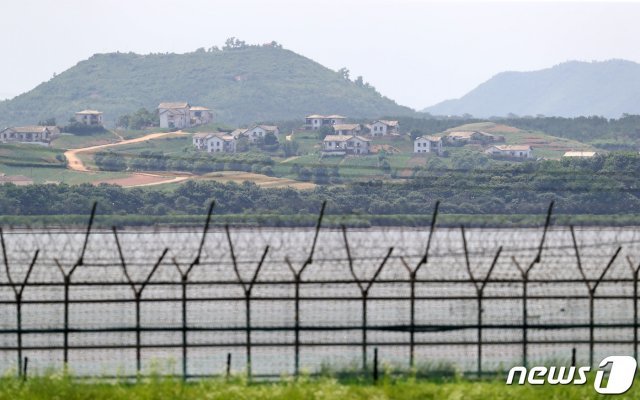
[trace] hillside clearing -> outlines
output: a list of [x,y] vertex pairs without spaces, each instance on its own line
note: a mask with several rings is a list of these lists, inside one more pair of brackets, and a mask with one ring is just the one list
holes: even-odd
[[316,187],[315,183],[307,182],[303,182],[285,178],[281,178],[248,172],[236,171],[222,171],[220,172],[215,172],[192,178],[195,180],[210,180],[222,183],[229,183],[234,182],[239,184],[245,181],[248,181],[254,183],[263,188],[284,188],[288,187],[299,190],[308,190]]

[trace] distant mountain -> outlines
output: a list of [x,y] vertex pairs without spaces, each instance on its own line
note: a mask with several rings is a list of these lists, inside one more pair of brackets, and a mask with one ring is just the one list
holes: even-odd
[[194,105],[206,106],[214,110],[216,120],[229,123],[248,123],[261,121],[301,119],[310,113],[331,114],[337,113],[356,118],[369,118],[387,115],[413,115],[414,111],[382,96],[368,84],[346,80],[343,75],[291,51],[275,46],[250,46],[245,48],[207,51],[201,50],[185,54],[161,54],[141,55],[130,53],[97,54],[31,90],[12,99],[0,102],[0,126],[31,124],[54,116],[60,124],[65,124],[76,111],[88,108],[104,111],[106,124],[113,124],[120,115],[133,112],[142,107],[154,110],[161,101],[186,101]]
[[581,62],[573,61],[560,64],[548,69],[529,72],[503,72],[490,79],[459,99],[447,100],[422,110],[435,115],[460,115],[467,113],[476,117],[505,116],[510,113],[522,116],[542,114],[548,116],[561,116],[568,117],[597,115],[611,118],[620,117],[623,113],[640,114],[640,64],[622,60],[611,60],[602,62]]

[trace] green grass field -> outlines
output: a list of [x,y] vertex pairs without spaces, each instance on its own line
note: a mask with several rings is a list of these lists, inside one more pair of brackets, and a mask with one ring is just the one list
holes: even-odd
[[18,143],[14,144],[0,144],[0,164],[15,166],[26,166],[59,167],[64,167],[65,163],[62,150],[56,149],[36,144],[25,144]]
[[58,149],[73,149],[113,143],[117,142],[120,139],[113,133],[109,131],[90,135],[84,135],[62,134],[51,142],[51,147]]
[[[52,399],[79,400],[143,400],[162,399],[201,400],[271,399],[290,400],[348,400],[352,399],[439,400],[453,399],[458,400],[492,400],[509,399],[530,400],[537,399],[552,400],[557,399],[578,400],[607,398],[596,393],[591,384],[579,386],[530,386],[507,386],[502,379],[478,382],[462,380],[442,381],[430,381],[410,379],[391,380],[385,379],[375,385],[370,382],[343,383],[331,378],[308,379],[304,378],[297,380],[284,378],[275,383],[248,383],[242,379],[234,378],[228,381],[221,379],[213,379],[187,383],[175,379],[151,378],[140,383],[77,381],[62,375],[52,375],[45,377],[32,378],[24,382],[15,378],[3,378],[0,382],[0,400],[29,400]],[[615,399],[640,399],[640,391],[633,388]]]
[[29,177],[36,183],[44,183],[49,182],[73,184],[89,183],[98,180],[121,178],[127,176],[127,173],[95,171],[90,173],[78,172],[62,168],[40,167],[19,167],[0,164],[0,173],[4,173],[8,176],[21,175]]

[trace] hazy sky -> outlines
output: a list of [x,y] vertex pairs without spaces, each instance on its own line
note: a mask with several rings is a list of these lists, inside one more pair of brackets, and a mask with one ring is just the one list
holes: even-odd
[[273,40],[332,69],[349,68],[353,77],[361,75],[382,93],[404,105],[420,109],[445,99],[459,97],[496,73],[506,70],[536,70],[569,60],[600,60],[622,58],[640,62],[640,3],[554,2],[431,2],[415,0],[294,1],[276,0],[185,1],[167,0],[4,0],[3,5],[3,34],[0,43],[0,98],[11,97],[28,90],[95,53],[112,52],[188,52],[200,47],[221,46],[227,37],[235,36],[250,43],[263,43]]

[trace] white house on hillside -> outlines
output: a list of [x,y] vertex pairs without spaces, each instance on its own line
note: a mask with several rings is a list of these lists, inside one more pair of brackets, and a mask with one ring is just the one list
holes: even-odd
[[518,158],[532,158],[532,147],[528,145],[499,145],[490,147],[484,152],[493,156],[509,157]]
[[361,131],[361,125],[359,124],[336,124],[332,126],[336,135],[358,135]]
[[103,113],[99,111],[95,110],[83,110],[75,113],[75,117],[76,121],[85,125],[90,126],[103,126]]
[[160,123],[160,128],[177,129],[181,129],[190,127],[190,105],[185,102],[167,102],[163,103],[160,103],[158,107]]
[[205,107],[199,106],[193,106],[189,108],[190,118],[190,125],[193,126],[209,124],[213,121],[213,115],[210,109]]
[[57,127],[41,126],[24,126],[20,127],[11,127],[0,131],[0,142],[6,143],[9,142],[36,143],[41,143],[48,144],[52,138],[59,134],[59,130]]
[[229,153],[236,153],[236,138],[226,133],[221,132],[213,133],[208,133],[198,133],[193,135],[193,145],[199,150],[205,150],[210,153],[222,152]]
[[399,125],[398,121],[392,120],[376,120],[371,125],[371,130],[370,135],[375,136],[395,135],[399,134]]
[[278,140],[279,138],[279,129],[277,126],[263,125],[256,125],[251,128],[246,130],[243,135],[247,137],[251,143],[256,143],[260,138],[264,138],[268,133],[273,133]]
[[330,115],[326,116],[324,115],[315,114],[309,115],[305,118],[305,129],[310,130],[319,130],[323,126],[332,126],[338,124],[343,124],[346,119],[346,117],[339,115]]
[[414,144],[414,153],[430,153],[432,152],[442,156],[443,152],[442,140],[440,137],[430,136],[423,136],[415,139]]
[[181,129],[199,125],[211,123],[213,120],[213,114],[209,108],[197,106],[192,106],[186,102],[165,102],[159,104],[158,109],[161,128],[176,129]]
[[322,153],[326,155],[364,154],[368,154],[370,151],[370,139],[359,136],[343,135],[327,135],[323,141]]

